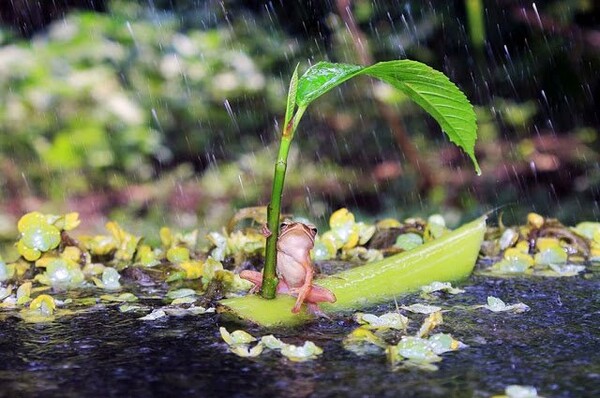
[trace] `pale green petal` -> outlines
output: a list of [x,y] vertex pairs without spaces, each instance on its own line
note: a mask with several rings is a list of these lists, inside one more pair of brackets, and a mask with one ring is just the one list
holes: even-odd
[[138,318],[139,320],[148,321],[153,321],[167,316],[166,312],[162,309],[154,309],[151,313],[145,316]]
[[281,354],[291,360],[291,361],[298,362],[315,359],[322,354],[323,350],[310,341],[306,341],[303,346],[297,346],[288,344],[281,348]]
[[415,313],[425,314],[429,314],[437,312],[442,310],[442,308],[437,306],[429,305],[425,304],[418,303],[408,306],[401,306],[402,309]]

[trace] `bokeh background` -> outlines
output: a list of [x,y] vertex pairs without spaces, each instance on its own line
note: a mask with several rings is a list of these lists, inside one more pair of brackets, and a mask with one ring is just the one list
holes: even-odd
[[529,210],[556,217],[567,223],[598,218],[600,191],[599,142],[600,58],[600,5],[593,0],[521,1],[510,0],[433,2],[388,0],[272,1],[154,0],[140,1],[102,0],[10,1],[0,2],[0,238],[14,239],[16,219],[27,211],[80,212],[84,229],[100,228],[108,218],[115,219],[142,233],[160,225],[208,229],[220,228],[238,208],[268,204],[274,161],[289,79],[297,63],[302,71],[318,61],[364,63],[403,58],[417,59],[447,74],[466,94],[476,108],[480,132],[476,150],[483,172],[478,178],[465,155],[450,144],[434,121],[415,105],[389,87],[365,78],[354,80],[322,98],[309,109],[296,136],[287,177],[284,201],[285,210],[323,224],[332,210],[347,206],[361,218],[402,217],[441,212],[451,225],[495,207],[504,206],[506,222],[520,220]]

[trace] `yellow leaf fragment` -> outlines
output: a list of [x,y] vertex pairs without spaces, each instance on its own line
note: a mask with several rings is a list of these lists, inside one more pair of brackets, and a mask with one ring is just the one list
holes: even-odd
[[544,224],[544,217],[536,213],[531,212],[527,216],[527,223],[532,227],[536,229],[540,229]]
[[263,344],[259,342],[258,344],[251,348],[247,345],[244,344],[231,346],[229,348],[232,353],[241,357],[250,358],[257,357],[263,352],[264,348]]
[[40,312],[44,315],[48,316],[53,314],[56,308],[56,303],[53,297],[45,294],[41,294],[33,300],[31,302],[29,306],[30,310],[36,310]]
[[443,324],[443,317],[441,311],[437,311],[430,314],[424,321],[417,334],[418,337],[425,337],[430,334],[433,329],[439,325]]
[[26,282],[19,286],[17,290],[16,296],[17,302],[15,302],[19,305],[24,304],[30,301],[32,299],[30,298],[32,287],[32,283],[30,282]]
[[177,265],[184,270],[186,274],[186,279],[197,279],[202,277],[204,264],[200,261],[186,261]]

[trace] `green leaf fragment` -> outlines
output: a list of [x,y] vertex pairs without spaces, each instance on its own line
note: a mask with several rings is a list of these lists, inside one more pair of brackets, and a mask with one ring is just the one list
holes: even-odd
[[126,304],[124,304],[119,306],[119,311],[122,313],[135,312],[143,310],[147,309],[146,308],[142,306],[138,305]]
[[509,228],[504,231],[499,240],[499,246],[501,250],[504,250],[514,245],[518,239],[518,233],[513,229]]
[[248,333],[242,330],[237,330],[233,332],[229,333],[224,327],[219,327],[219,331],[223,340],[229,345],[232,346],[232,345],[247,344],[256,341],[257,339]]
[[166,254],[167,260],[175,264],[184,262],[190,260],[190,254],[189,250],[185,247],[173,247],[168,250]]
[[575,276],[584,271],[586,267],[582,265],[570,264],[549,264],[548,266],[551,270],[542,271],[538,273],[545,276],[568,277]]
[[430,314],[441,311],[442,309],[441,307],[430,305],[418,303],[407,306],[401,306],[402,309],[415,313],[424,314]]
[[493,265],[489,270],[493,273],[505,274],[514,273],[524,273],[531,268],[531,263],[528,259],[522,258],[511,257],[511,258],[502,260]]
[[505,388],[505,393],[507,398],[543,398],[538,395],[536,388],[532,386],[510,385]]
[[516,313],[520,313],[524,312],[529,311],[530,307],[523,303],[517,303],[512,305],[508,305],[502,300],[498,298],[490,295],[487,299],[487,304],[479,307],[485,308],[493,312],[504,312],[511,311]]
[[167,291],[166,297],[173,300],[175,299],[194,296],[196,295],[196,291],[193,289],[187,288],[184,288],[180,289],[172,290],[168,292]]
[[191,304],[197,301],[197,297],[193,297],[189,296],[191,297],[183,297],[174,299],[171,303],[171,305],[176,306],[176,305]]
[[423,244],[423,238],[419,234],[413,233],[406,233],[398,236],[394,245],[394,247],[401,249],[406,251],[411,250]]
[[589,240],[593,240],[597,237],[600,232],[600,223],[596,222],[580,222],[576,226],[572,228],[573,231]]
[[389,312],[379,316],[373,314],[355,313],[353,317],[356,322],[360,324],[365,328],[370,329],[385,329],[406,330],[409,321],[408,318],[396,312]]
[[218,261],[223,261],[228,253],[227,244],[227,237],[224,235],[217,232],[211,232],[207,235],[207,239],[216,247],[211,251],[211,257]]
[[119,281],[120,277],[121,277],[117,270],[111,267],[106,267],[102,274],[102,281],[104,289],[113,290],[121,289],[121,285]]
[[38,280],[42,283],[63,289],[78,287],[84,282],[85,277],[79,265],[73,261],[60,258],[55,258],[48,262],[46,267],[46,271]]
[[42,224],[47,224],[46,216],[38,212],[31,212],[22,216],[19,220],[17,224],[18,231],[22,233],[27,229]]
[[429,241],[435,239],[437,239],[449,231],[446,227],[444,218],[441,215],[435,214],[429,217],[427,223],[426,227],[423,234],[423,241]]
[[556,246],[557,247],[549,247],[535,254],[534,259],[535,263],[541,265],[559,264],[563,264],[567,262],[568,256],[566,252],[560,247]]
[[258,339],[244,331],[239,330],[229,333],[223,326],[219,330],[222,338],[228,345],[232,353],[242,357],[252,357],[257,356],[262,352],[265,347],[270,349],[279,351],[290,360],[298,362],[314,359],[324,351],[312,342],[306,341],[303,346],[297,346],[285,343],[271,335],[261,337],[260,341],[251,350],[248,345]]
[[289,124],[293,116],[293,114],[296,104],[296,99],[298,83],[298,73],[299,63],[293,72],[291,80],[289,86],[284,123],[284,129]]
[[187,309],[188,313],[192,315],[200,315],[209,313],[213,313],[217,310],[213,307],[207,308],[200,306],[192,306]]
[[435,281],[430,284],[421,287],[421,291],[426,294],[428,294],[439,291],[442,291],[453,295],[462,293],[466,292],[462,289],[452,287],[452,284],[449,282],[441,282]]
[[267,348],[274,350],[279,350],[283,348],[286,344],[284,342],[272,335],[268,335],[261,337],[261,343]]
[[43,252],[56,248],[59,244],[61,239],[60,232],[55,226],[44,223],[39,223],[41,224],[27,226],[21,233],[21,240],[26,247]]
[[303,362],[309,360],[315,359],[324,352],[323,350],[312,342],[307,340],[302,346],[298,346],[287,344],[282,347],[280,351],[282,355],[286,357],[290,360],[296,362]]
[[435,354],[440,355],[447,352],[454,351],[467,347],[464,343],[454,339],[450,334],[442,333],[438,333],[429,337],[428,344],[431,349]]
[[145,267],[153,267],[160,264],[160,262],[157,257],[156,253],[154,252],[150,246],[146,245],[139,245],[136,255],[136,259]]
[[152,312],[145,316],[138,318],[139,320],[148,321],[152,321],[163,318],[167,316],[166,312],[162,309],[154,309]]
[[138,299],[134,294],[130,293],[123,293],[117,296],[113,295],[102,295],[101,294],[100,299],[104,301],[115,302],[133,302],[138,301]]
[[438,214],[433,214],[429,216],[427,222],[429,224],[434,224],[442,227],[446,227],[446,223],[444,218],[442,215]]
[[433,352],[427,340],[416,337],[406,336],[398,343],[398,351],[401,356],[408,359],[418,360],[426,362],[438,362],[442,360],[442,358]]
[[312,252],[311,252],[313,260],[320,261],[327,260],[335,258],[337,251],[336,247],[332,242],[328,241],[324,241],[317,236]]

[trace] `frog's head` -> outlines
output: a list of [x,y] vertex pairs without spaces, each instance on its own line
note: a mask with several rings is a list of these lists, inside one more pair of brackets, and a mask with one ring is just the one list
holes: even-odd
[[314,243],[315,238],[317,233],[317,229],[314,225],[297,222],[287,220],[282,222],[280,226],[280,234],[279,239],[291,240],[297,243],[303,240],[310,242],[311,248]]

